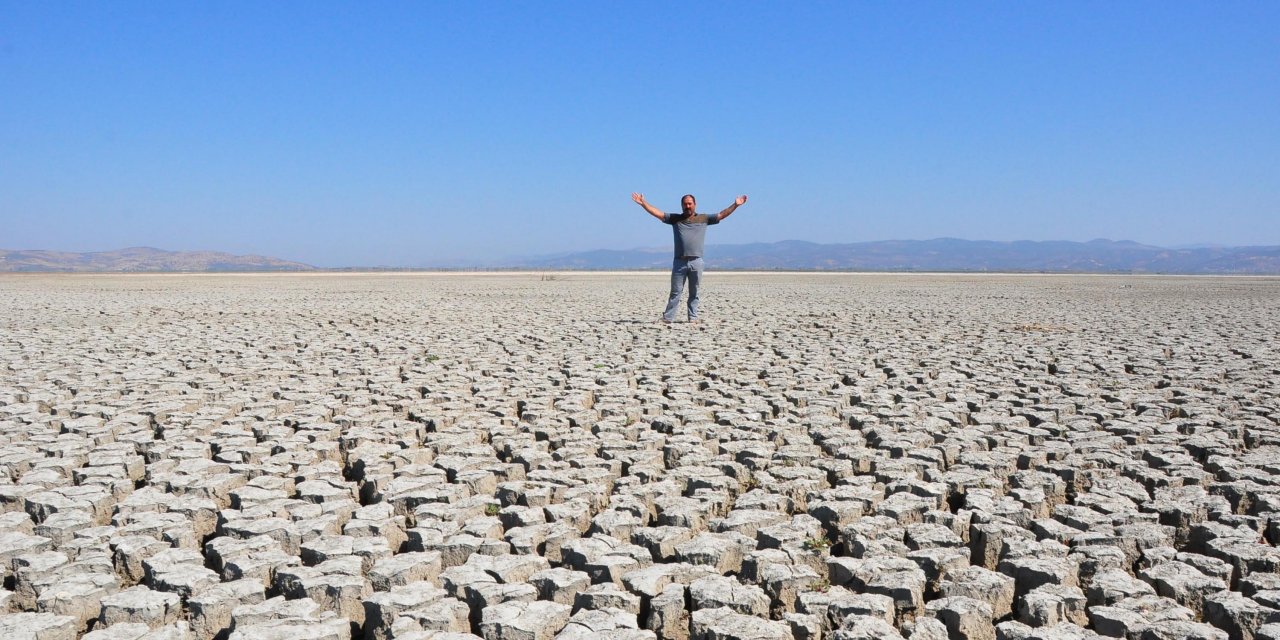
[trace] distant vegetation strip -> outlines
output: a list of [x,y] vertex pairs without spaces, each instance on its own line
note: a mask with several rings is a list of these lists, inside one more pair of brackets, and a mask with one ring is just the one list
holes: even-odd
[[238,255],[209,251],[167,251],[153,248],[139,247],[112,251],[83,253],[31,250],[13,251],[0,249],[0,272],[208,272],[313,271],[316,267],[306,264],[258,255]]
[[[1240,275],[1280,275],[1280,246],[1165,248],[1124,241],[1096,240],[1088,242],[1048,241],[995,242],[945,238],[929,240],[884,241],[843,244],[824,244],[802,241],[709,246],[707,261],[710,268],[721,270],[806,271],[1092,273]],[[268,272],[320,270],[311,265],[258,255],[241,256],[211,251],[186,252],[144,248],[88,253],[0,250],[0,272]],[[419,267],[394,267],[361,266],[327,269],[333,271],[409,271],[416,270],[457,271],[486,270],[664,270],[670,267],[670,249],[636,249],[628,250],[601,250],[482,263],[454,264],[436,262],[424,255]]]
[[[707,260],[709,268],[744,270],[854,271],[1113,273],[1237,274],[1280,274],[1280,246],[1218,247],[1171,249],[1124,241],[1097,240],[1088,242],[1046,241],[995,242],[944,238],[920,241],[885,241],[845,244],[823,244],[801,241],[709,246]],[[668,269],[671,257],[668,250],[601,250],[530,260],[512,266],[553,269]]]

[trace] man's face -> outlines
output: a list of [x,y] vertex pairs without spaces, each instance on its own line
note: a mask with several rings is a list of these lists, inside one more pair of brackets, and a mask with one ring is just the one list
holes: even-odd
[[691,196],[686,196],[682,198],[681,204],[683,213],[690,214],[694,212],[696,204],[695,199]]

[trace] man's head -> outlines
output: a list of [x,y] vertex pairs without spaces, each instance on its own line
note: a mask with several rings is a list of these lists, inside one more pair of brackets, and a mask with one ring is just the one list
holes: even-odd
[[685,194],[681,200],[681,206],[683,214],[694,214],[696,207],[696,200],[694,196],[690,194]]

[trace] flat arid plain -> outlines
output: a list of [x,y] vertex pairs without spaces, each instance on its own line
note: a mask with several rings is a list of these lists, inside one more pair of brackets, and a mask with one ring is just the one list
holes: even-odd
[[1275,639],[1280,627],[1280,279],[1076,276],[757,274],[712,272],[706,277],[702,324],[659,325],[666,273],[0,276],[0,638],[192,639],[745,639]]

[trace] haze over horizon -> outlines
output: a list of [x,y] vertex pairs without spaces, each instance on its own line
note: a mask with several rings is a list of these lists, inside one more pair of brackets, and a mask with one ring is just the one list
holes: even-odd
[[665,246],[671,235],[629,200],[635,190],[668,211],[689,191],[709,213],[747,192],[750,203],[710,234],[709,245],[798,240],[831,243],[951,237],[979,240],[1130,240],[1154,246],[1280,244],[1280,3],[1073,3],[1069,5],[833,4],[480,5],[241,3],[158,5],[0,3],[0,248],[98,252],[136,246],[266,255],[327,267],[358,265],[411,266],[472,259]]

